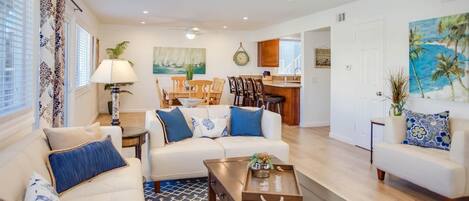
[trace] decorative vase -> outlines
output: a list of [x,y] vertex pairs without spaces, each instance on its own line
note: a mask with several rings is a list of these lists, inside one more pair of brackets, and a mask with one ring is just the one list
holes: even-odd
[[250,168],[252,172],[252,175],[257,178],[268,178],[270,175],[271,168],[269,164],[264,164],[254,163]]

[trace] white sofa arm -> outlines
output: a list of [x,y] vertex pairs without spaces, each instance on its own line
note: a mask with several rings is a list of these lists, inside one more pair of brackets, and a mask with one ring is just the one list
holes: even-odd
[[273,140],[281,140],[282,138],[282,122],[281,115],[264,109],[261,122],[262,126],[262,132],[265,138]]
[[145,121],[145,128],[149,133],[150,149],[155,148],[163,147],[165,145],[164,134],[162,125],[159,120],[156,116],[156,112],[154,111],[148,111],[146,112]]
[[122,150],[122,131],[121,127],[117,126],[101,126],[100,128],[104,135],[110,135],[112,140],[112,142],[117,150],[118,150],[120,154]]
[[450,159],[466,167],[469,167],[469,131],[457,131],[453,133],[451,141],[450,155]]
[[393,144],[397,144],[402,143],[405,137],[406,133],[406,122],[405,117],[401,116],[397,117],[388,117],[385,119],[384,138],[384,142]]

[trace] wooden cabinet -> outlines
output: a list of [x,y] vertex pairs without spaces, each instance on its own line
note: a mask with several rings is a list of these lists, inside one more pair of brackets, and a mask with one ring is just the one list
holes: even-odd
[[274,40],[270,40],[258,42],[258,67],[278,67],[279,65],[279,50],[280,40],[278,39],[272,39]]

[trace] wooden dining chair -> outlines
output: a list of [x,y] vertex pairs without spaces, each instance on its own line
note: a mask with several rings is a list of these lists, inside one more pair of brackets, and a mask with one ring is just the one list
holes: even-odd
[[190,98],[198,98],[202,99],[201,105],[202,104],[209,104],[210,102],[210,91],[213,81],[209,80],[190,80],[189,83],[190,88],[189,95]]
[[169,100],[166,98],[167,96],[165,92],[160,86],[159,80],[160,79],[156,78],[156,88],[157,98],[159,99],[160,103],[160,108],[168,108],[170,107]]
[[223,92],[225,81],[224,79],[220,78],[214,78],[213,80],[213,84],[211,88],[212,93],[213,92],[217,92],[216,96],[214,97],[210,97],[210,104],[216,105],[220,104],[221,98]]
[[183,90],[185,88],[185,84],[186,78],[185,76],[173,76],[172,78],[171,76],[173,90]]

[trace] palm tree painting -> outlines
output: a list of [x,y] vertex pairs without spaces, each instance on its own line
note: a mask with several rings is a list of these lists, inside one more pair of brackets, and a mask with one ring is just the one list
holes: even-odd
[[469,102],[469,13],[462,14],[411,22],[409,26],[409,84],[410,96],[431,99],[436,99],[463,102]]
[[192,68],[194,74],[206,74],[206,48],[187,48],[165,47],[154,47],[153,56],[153,74],[186,74],[187,69],[190,67]]

